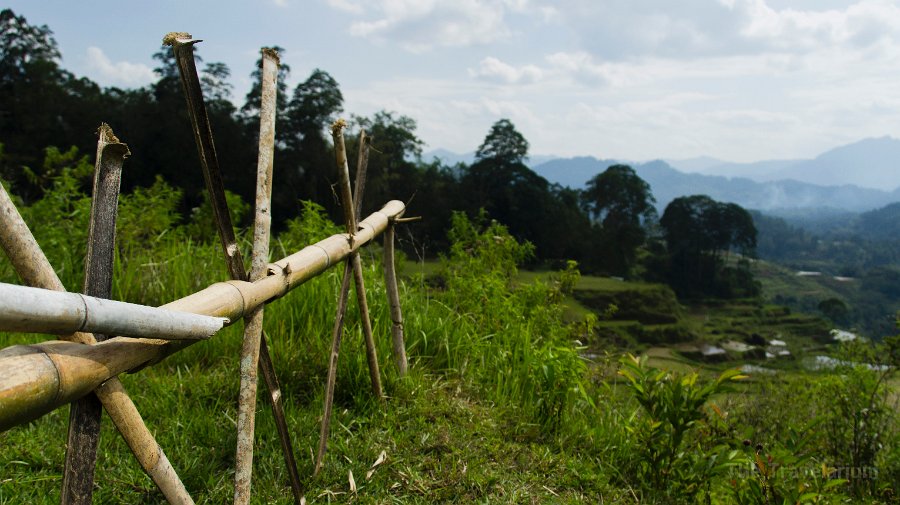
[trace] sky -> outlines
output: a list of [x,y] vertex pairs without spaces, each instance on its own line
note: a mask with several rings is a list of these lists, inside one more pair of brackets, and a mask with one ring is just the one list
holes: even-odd
[[900,2],[881,0],[836,1],[830,0],[272,0],[127,1],[7,0],[6,5],[33,24],[50,26],[62,51],[62,67],[105,86],[138,87],[155,81],[153,55],[167,31],[185,31],[202,40],[197,53],[207,62],[224,62],[232,69],[233,101],[242,104],[260,47],[278,45],[285,49],[281,60],[290,66],[289,91],[318,67],[337,79],[345,99],[344,115],[367,116],[384,109],[414,118],[426,150],[441,148],[460,153],[475,151],[495,121],[508,117],[530,142],[532,154],[643,160],[709,156],[729,161],[810,158],[833,147],[869,137],[900,136]]

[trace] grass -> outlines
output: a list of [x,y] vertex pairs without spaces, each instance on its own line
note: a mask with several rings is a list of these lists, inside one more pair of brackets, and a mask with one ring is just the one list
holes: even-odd
[[[400,379],[390,357],[389,320],[377,246],[363,249],[363,263],[387,401],[372,400],[357,310],[351,306],[340,358],[335,409],[326,467],[316,480],[310,477],[318,435],[325,375],[340,269],[332,269],[267,306],[264,320],[309,503],[638,503],[654,499],[635,477],[635,470],[645,467],[637,441],[644,415],[628,387],[616,376],[618,348],[597,355],[589,369],[573,343],[583,314],[596,311],[576,301],[580,294],[597,292],[627,300],[664,300],[666,307],[648,306],[650,313],[673,307],[662,286],[582,276],[575,285],[575,297],[563,297],[547,273],[520,272],[510,280],[507,259],[516,255],[516,245],[493,228],[476,237],[446,265],[405,263],[401,293],[411,373]],[[232,499],[240,324],[122,380],[197,503],[223,503]],[[178,238],[165,229],[144,239],[148,247],[124,248],[116,266],[114,297],[157,306],[225,278],[216,243]],[[66,407],[0,434],[0,503],[58,503],[68,414]],[[157,503],[163,500],[107,419],[103,423],[95,493],[96,503]],[[743,331],[767,317],[784,326],[806,324],[804,319],[776,308],[738,302],[685,310],[677,305],[678,323],[644,324],[639,319],[602,321],[607,328],[662,332],[681,327]],[[291,503],[291,497],[272,417],[263,399],[258,402],[253,489],[254,503]],[[313,216],[289,226],[272,247],[277,257],[337,231]],[[680,356],[671,345],[647,348],[652,366],[683,373],[699,370],[705,378],[723,371],[729,364],[700,364]],[[772,419],[753,415],[754,395],[734,395],[737,413],[770,427]],[[0,346],[38,342],[45,336],[0,333]],[[78,262],[69,257],[64,278],[69,289],[78,289]],[[777,377],[794,385],[807,376],[793,372]],[[448,277],[441,288],[425,278],[438,272]],[[799,404],[789,406],[798,420],[812,407]],[[10,266],[0,261],[0,278],[14,281]],[[55,248],[50,255],[71,256],[74,252]],[[384,451],[385,463],[371,467]],[[735,443],[735,434],[727,434],[722,440]]]

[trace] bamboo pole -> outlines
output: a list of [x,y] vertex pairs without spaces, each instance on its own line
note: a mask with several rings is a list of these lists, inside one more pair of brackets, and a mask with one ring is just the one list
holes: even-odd
[[145,306],[71,293],[0,283],[0,331],[39,333],[66,335],[76,332],[88,332],[96,334],[151,338],[168,340],[191,339],[207,339],[226,324],[224,319]]
[[[193,501],[162,450],[146,426],[137,409],[114,373],[108,376],[108,380],[95,382],[100,387],[94,390],[114,424],[141,465],[170,503],[181,505],[193,504]],[[64,287],[4,188],[0,184],[0,243],[13,267],[26,284],[64,292]],[[16,369],[11,366],[0,366],[5,373],[0,379],[0,431],[43,414],[83,395],[55,398],[48,402],[39,393],[55,383],[52,378],[49,383],[43,378],[25,376],[26,383],[11,376]],[[96,340],[92,334],[79,332],[68,337],[71,341],[84,344],[95,344]],[[36,401],[35,405],[17,405],[6,397],[23,393],[24,402]],[[71,378],[55,375],[57,391],[73,382]],[[25,346],[17,351],[1,350],[0,355],[28,353],[29,349]],[[89,346],[78,345],[78,348],[93,349]]]
[[[273,50],[263,48],[262,56],[260,125],[254,229],[254,237],[251,261],[250,281],[259,280],[267,274],[271,218],[270,214],[273,168],[278,61],[278,54]],[[251,492],[253,450],[259,361],[264,311],[262,305],[246,317],[240,363],[240,386],[238,406],[234,504],[241,505],[249,503]]]
[[[373,392],[378,399],[383,398],[377,354],[371,327],[366,297],[361,264],[358,253],[353,253],[350,257],[356,285],[357,300],[363,325],[366,353]],[[342,120],[337,120],[331,128],[335,146],[336,160],[340,180],[342,204],[348,231],[352,243],[359,228],[355,212],[355,201],[352,194],[349,177],[349,171],[343,132],[346,123]],[[361,140],[360,149],[362,150],[365,144]]]
[[392,343],[393,354],[401,377],[406,375],[408,366],[404,339],[402,313],[395,267],[394,234],[395,226],[392,221],[385,231],[383,238],[384,242],[383,254],[384,272],[388,299],[390,307]]
[[[126,145],[120,142],[108,125],[104,123],[99,127],[96,161],[94,174],[90,224],[85,265],[83,291],[85,295],[111,298],[112,277],[118,197],[124,160],[130,153]],[[92,502],[97,447],[99,442],[102,406],[95,394],[89,394],[71,404],[61,495],[61,504],[88,505]],[[95,337],[99,342],[106,339],[105,333],[94,331]]]
[[[154,364],[196,342],[191,340],[168,341],[153,339],[115,337],[91,346],[55,341],[27,346],[11,346],[0,351],[0,431],[31,420],[79,397],[120,373],[132,372]],[[401,201],[391,201],[361,222],[352,247],[349,234],[337,234],[305,248],[268,266],[268,276],[255,282],[233,281],[214,284],[200,291],[162,306],[167,309],[226,318],[231,322],[236,321],[259,306],[278,298],[346,258],[386,229],[390,220],[403,213],[405,207]]]
[[[320,431],[320,438],[314,468],[313,477],[317,476],[323,465],[329,435],[337,367],[350,284],[352,277],[352,262],[346,261],[338,301],[336,315],[332,335],[332,341],[324,402],[324,409]],[[359,151],[353,204],[356,215],[360,213],[364,191],[368,161],[368,146],[370,139],[366,136],[365,131],[361,129],[359,137]]]
[[[248,279],[239,248],[236,241],[226,200],[211,129],[196,68],[192,45],[201,41],[192,39],[191,34],[174,32],[166,35],[163,40],[164,44],[171,45],[178,65],[203,173],[231,279],[243,281]],[[285,459],[287,463],[292,489],[296,499],[300,491],[299,479],[281,399],[282,395],[267,345],[266,352],[260,354],[258,362],[263,372]],[[260,338],[261,342],[265,340],[264,332]]]

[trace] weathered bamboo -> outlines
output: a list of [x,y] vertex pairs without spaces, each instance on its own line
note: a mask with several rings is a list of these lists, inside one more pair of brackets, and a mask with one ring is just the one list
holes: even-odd
[[[362,281],[363,277],[361,263],[357,253],[350,256],[356,282],[357,300],[363,325],[366,353],[373,392],[378,399],[383,398],[377,354],[371,327],[364,285]],[[332,127],[332,133],[334,141],[337,165],[340,181],[342,202],[348,231],[352,242],[358,230],[358,226],[355,211],[355,201],[352,194],[349,177],[349,171],[343,132],[346,123],[342,120],[338,120]],[[361,137],[360,149],[364,149],[365,143]]]
[[[231,278],[242,281],[248,279],[240,251],[237,245],[227,203],[211,130],[194,59],[193,45],[200,40],[193,40],[190,34],[173,32],[164,37],[163,43],[172,46],[178,64],[189,113],[201,163],[202,169],[220,238]],[[273,412],[290,474],[292,488],[296,496],[299,491],[299,477],[296,472],[296,466],[281,402],[281,393],[270,354],[260,354],[259,366],[263,368]],[[265,340],[265,335],[261,335],[261,340]]]
[[[322,421],[320,428],[320,438],[314,468],[313,477],[317,476],[323,465],[330,428],[330,422],[333,406],[333,400],[339,354],[350,284],[352,277],[352,262],[347,261],[345,267],[340,288],[335,321],[332,334],[332,341],[326,385],[324,409]],[[356,176],[353,195],[355,216],[360,214],[362,203],[362,196],[364,192],[368,162],[368,144],[370,139],[366,136],[365,131],[361,130],[359,136],[359,151]]]
[[383,238],[384,242],[383,253],[383,267],[392,324],[391,330],[393,355],[401,377],[406,375],[408,366],[404,339],[402,314],[395,268],[394,233],[395,226],[392,222],[385,231]]
[[[332,335],[332,341],[324,402],[324,410],[320,430],[320,438],[314,468],[313,477],[317,476],[323,466],[330,428],[330,423],[333,407],[333,400],[337,369],[345,315],[353,266],[352,260],[348,260],[345,267],[340,288],[336,315]],[[356,178],[354,186],[355,190],[352,194],[352,216],[348,216],[354,220],[361,210],[368,164],[369,143],[370,139],[366,135],[365,131],[361,130],[359,136],[359,148]],[[346,167],[346,155],[344,154],[343,165],[339,158],[337,162],[339,173]],[[358,228],[356,224],[348,220],[346,224],[348,230],[354,230]],[[346,193],[343,193],[344,199],[346,205]],[[349,182],[349,172],[346,178]],[[345,218],[349,215],[345,211]]]
[[79,294],[0,283],[0,331],[39,333],[66,335],[76,332],[171,340],[188,339],[207,339],[225,325],[226,321],[222,318],[193,314],[105,299]]
[[172,46],[174,55],[180,72],[181,80],[201,164],[205,183],[228,267],[232,279],[246,280],[246,273],[241,253],[236,240],[224,192],[224,188],[208,116],[195,63],[193,45],[201,41],[192,39],[190,33],[174,32],[166,35],[163,39],[163,44]]
[[[104,123],[99,127],[90,221],[85,266],[83,291],[85,295],[106,298],[111,298],[113,262],[115,247],[115,228],[122,171],[124,160],[130,153],[126,145],[120,142],[108,125]],[[60,500],[62,504],[89,505],[92,501],[97,448],[99,441],[102,406],[95,394],[91,393],[72,403],[67,436],[66,453]],[[99,341],[106,340],[106,333],[94,330],[95,338]],[[89,315],[85,304],[85,321]]]
[[[266,275],[269,247],[271,217],[270,212],[275,134],[275,115],[277,87],[278,55],[274,50],[263,48],[262,53],[261,100],[254,230],[254,237],[251,261],[250,281],[258,280]],[[249,503],[251,491],[253,452],[259,360],[264,311],[262,306],[246,317],[240,363],[240,388],[238,402],[237,437],[234,504],[241,505]]]
[[[35,418],[79,397],[120,373],[136,370],[159,362],[169,355],[193,344],[193,340],[170,341],[116,337],[90,346],[54,341],[28,346],[12,346],[0,351],[0,402],[0,431]],[[255,282],[233,281],[214,284],[196,293],[164,305],[167,309],[226,318],[235,322],[259,306],[282,296],[292,289],[320,274],[332,265],[345,259],[385,230],[390,220],[403,213],[405,207],[401,201],[392,201],[360,223],[352,247],[347,233],[334,235],[268,266],[269,276]]]
[[[115,425],[138,461],[170,503],[181,505],[194,504],[164,453],[143,421],[134,404],[116,377],[110,376],[95,392]],[[15,270],[26,284],[47,289],[65,291],[64,287],[4,188],[0,184],[0,243]],[[7,411],[7,401],[0,398],[0,431],[31,418],[32,413],[39,415],[77,398],[73,396],[67,399],[60,399],[55,406],[42,408],[28,405],[23,413]],[[41,390],[41,386],[6,386],[13,383],[4,376],[0,381],[0,396],[17,393],[16,389],[33,392]],[[70,336],[71,341],[93,345],[96,341],[92,334],[79,332]],[[57,375],[57,384],[69,384],[71,380],[64,381]],[[21,420],[7,423],[6,412],[11,420],[19,416]],[[1,366],[3,371],[12,370]]]

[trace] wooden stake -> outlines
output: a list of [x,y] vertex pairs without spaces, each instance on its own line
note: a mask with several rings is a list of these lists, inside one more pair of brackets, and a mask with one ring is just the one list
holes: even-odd
[[[260,125],[253,249],[251,261],[250,282],[264,278],[267,272],[271,218],[270,209],[273,169],[278,61],[278,57],[274,50],[262,49],[262,60]],[[234,504],[241,505],[249,503],[251,491],[254,434],[259,360],[263,321],[263,306],[246,318],[240,362],[240,376],[241,380],[238,406]]]
[[[91,383],[101,387],[95,391],[107,412],[138,461],[170,503],[189,505],[193,501],[168,460],[145,424],[135,406],[116,377],[117,373],[108,373],[105,379]],[[15,270],[26,284],[56,291],[65,291],[64,287],[4,188],[0,184],[0,243]],[[25,396],[28,401],[37,401],[38,405],[8,408],[9,402],[3,397],[6,392],[12,392],[14,400],[21,388],[16,386],[16,381],[6,376],[0,383],[0,431],[49,411],[58,406],[78,398],[83,395],[60,396],[41,405],[41,397]],[[69,337],[74,342],[89,344],[97,343],[91,333],[75,333]],[[56,375],[56,383],[61,387],[69,382]],[[32,377],[30,383],[41,382],[41,377]],[[12,367],[0,367],[5,371],[12,371]],[[42,388],[26,388],[26,390],[37,391]],[[77,346],[89,350],[95,350],[87,346]]]
[[[358,253],[354,252],[347,261],[339,294],[336,317],[332,335],[332,342],[326,386],[324,410],[320,431],[320,437],[313,475],[317,476],[323,466],[329,434],[338,359],[351,277],[358,269],[360,276],[357,282],[357,297],[363,322],[370,373],[377,396],[381,398],[380,376],[374,345],[374,340],[371,336],[371,326],[368,322],[368,309],[365,298],[365,291],[361,276],[362,271]],[[354,194],[350,189],[348,164],[346,157],[346,150],[342,132],[344,124],[342,120],[335,123],[332,130],[335,137],[336,163],[341,181],[342,198],[347,228],[352,245],[353,235],[359,228],[355,220],[361,209],[367,170],[370,138],[361,130],[359,136],[359,152]],[[373,361],[374,356],[374,377],[373,374]]]
[[[172,46],[178,66],[201,162],[205,181],[230,275],[233,280],[247,280],[247,275],[235,236],[229,213],[211,130],[194,59],[193,45],[201,41],[192,39],[191,34],[174,32],[164,36],[163,43]],[[296,498],[300,491],[299,480],[286,422],[280,403],[281,392],[270,356],[266,353],[260,356],[258,363],[264,370],[263,376],[266,381],[279,434],[290,474],[292,489]],[[265,339],[265,335],[261,335],[261,340]]]
[[401,377],[406,375],[408,366],[403,331],[403,324],[398,285],[395,271],[394,230],[395,226],[392,222],[384,232],[384,246],[383,251],[384,273],[392,323],[391,327],[393,355]]
[[[104,123],[100,126],[94,175],[91,214],[85,266],[83,291],[85,295],[107,298],[111,297],[112,277],[118,197],[120,189],[122,167],[125,159],[130,153],[126,145],[119,142],[110,127]],[[99,441],[102,406],[95,394],[89,394],[83,398],[73,403],[70,412],[65,464],[62,481],[61,504],[91,504],[92,498],[97,448]],[[97,341],[106,340],[106,335],[94,333]]]
[[[331,127],[335,146],[336,158],[340,181],[342,202],[348,232],[352,246],[359,228],[356,220],[355,207],[356,201],[353,197],[349,177],[349,171],[343,132],[346,122],[339,120]],[[356,281],[357,299],[363,323],[364,336],[366,347],[366,352],[373,392],[377,398],[383,399],[377,354],[372,333],[365,293],[365,289],[362,283],[363,272],[356,249],[350,257]],[[364,134],[361,134],[360,149],[363,150],[365,145]]]

